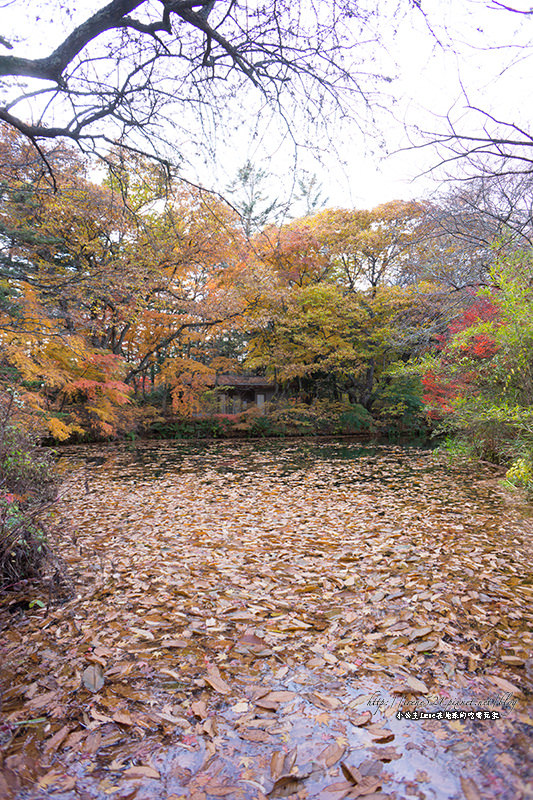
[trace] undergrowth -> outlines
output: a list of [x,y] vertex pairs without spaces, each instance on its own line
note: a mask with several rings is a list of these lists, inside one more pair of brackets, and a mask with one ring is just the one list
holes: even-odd
[[7,589],[29,579],[50,579],[57,589],[64,581],[63,571],[59,561],[50,548],[48,527],[50,516],[57,494],[57,478],[51,453],[39,446],[38,436],[32,434],[14,391],[0,394],[0,587]]

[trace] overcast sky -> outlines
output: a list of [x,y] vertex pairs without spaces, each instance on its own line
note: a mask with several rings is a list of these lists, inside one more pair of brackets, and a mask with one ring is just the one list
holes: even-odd
[[[382,107],[374,106],[375,131],[365,137],[354,124],[335,125],[330,142],[322,141],[321,157],[303,149],[298,155],[297,169],[317,174],[330,206],[371,207],[388,200],[418,197],[435,189],[435,175],[415,179],[438,161],[432,149],[412,150],[386,156],[412,141],[421,143],[423,139],[415,129],[445,131],[448,112],[467,130],[474,130],[481,118],[465,116],[464,109],[468,102],[505,120],[520,123],[530,130],[533,78],[530,44],[533,40],[533,16],[509,13],[491,0],[421,0],[423,14],[405,4],[403,16],[393,17],[396,0],[383,0],[379,5],[380,20],[395,19],[395,27],[378,22],[386,48],[372,54],[375,70],[394,79],[383,85]],[[217,163],[192,156],[187,171],[187,176],[224,191],[247,158],[273,173],[271,193],[288,196],[291,192],[295,150],[286,130],[274,120],[256,128],[256,109],[251,102],[248,121],[245,113],[231,130],[221,125],[215,132],[217,143]],[[68,4],[30,2],[26,0],[0,0],[1,28],[19,38],[16,54],[45,55],[77,23],[102,4],[94,0],[82,0]],[[527,10],[529,5],[519,0],[512,7]]]

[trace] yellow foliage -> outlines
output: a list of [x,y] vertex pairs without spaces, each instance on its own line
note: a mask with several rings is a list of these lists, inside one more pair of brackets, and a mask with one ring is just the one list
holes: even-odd
[[56,417],[51,417],[46,420],[47,427],[51,436],[58,441],[65,441],[70,438],[70,437],[74,431],[72,426],[66,424]]

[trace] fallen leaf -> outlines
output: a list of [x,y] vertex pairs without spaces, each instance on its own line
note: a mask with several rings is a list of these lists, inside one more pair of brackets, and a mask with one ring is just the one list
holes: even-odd
[[297,792],[301,789],[303,784],[299,777],[292,775],[285,775],[278,778],[275,782],[270,792],[269,791],[267,797],[274,798],[287,797]]
[[285,757],[285,753],[282,751],[274,751],[271,757],[270,768],[271,777],[275,780],[280,777],[284,770]]
[[419,638],[421,638],[429,634],[434,628],[427,626],[429,627],[423,627],[414,629],[409,632],[408,636],[410,641],[413,641]]
[[391,730],[383,728],[378,724],[373,724],[365,728],[371,735],[374,741],[381,742],[385,742],[392,741],[395,735]]
[[465,778],[461,777],[461,786],[466,800],[482,800],[478,788],[476,784],[473,780],[469,778]]
[[424,694],[428,693],[429,689],[428,688],[423,681],[411,676],[407,676],[406,682],[411,689],[416,693],[420,693]]
[[132,766],[123,773],[123,777],[130,779],[138,779],[147,778],[160,780],[160,773],[155,769],[151,767],[147,766]]
[[372,714],[369,710],[356,715],[349,714],[348,718],[351,723],[356,726],[363,726],[370,722],[372,718]]
[[336,742],[333,742],[325,748],[318,756],[318,760],[323,761],[327,767],[333,766],[344,754],[347,749]]
[[433,650],[438,647],[439,642],[435,640],[429,640],[425,641],[421,641],[416,644],[415,648],[417,652],[424,652]]
[[356,784],[360,783],[363,777],[357,768],[348,764],[345,762],[341,762],[341,768],[344,775],[347,780],[352,782]]
[[268,743],[272,742],[272,736],[265,731],[261,730],[256,730],[252,729],[250,730],[246,730],[239,733],[240,738],[250,741]]
[[65,725],[58,731],[48,740],[44,743],[44,752],[48,753],[48,752],[57,750],[61,743],[66,739],[69,734],[70,729],[68,725]]
[[313,704],[321,708],[329,710],[333,710],[338,708],[343,703],[337,698],[330,696],[317,692],[312,692],[307,695]]
[[136,724],[135,720],[131,716],[127,711],[118,711],[113,714],[113,720],[118,723],[128,726],[131,726]]
[[161,647],[168,649],[181,649],[185,648],[191,644],[188,641],[179,639],[172,639],[168,640],[163,640],[161,643]]
[[211,685],[216,691],[222,694],[231,694],[231,688],[221,676],[219,671],[217,667],[211,666],[208,669],[205,681]]
[[294,699],[297,696],[295,692],[289,691],[283,691],[273,691],[259,696],[259,698],[255,701],[257,704],[258,700],[265,701],[271,701],[275,703],[280,703],[287,702]]
[[206,719],[208,715],[207,706],[205,701],[200,700],[192,702],[190,707],[192,711],[195,716],[201,719]]
[[401,758],[402,754],[397,752],[394,747],[390,747],[376,748],[372,748],[372,752],[375,753],[378,760],[386,763]]
[[104,686],[104,678],[103,671],[100,665],[92,663],[82,672],[82,680],[85,687],[90,691],[94,693],[99,691]]
[[520,688],[519,688],[505,679],[496,676],[490,675],[486,675],[487,679],[492,683],[500,688],[505,691],[517,695],[522,695],[523,693]]

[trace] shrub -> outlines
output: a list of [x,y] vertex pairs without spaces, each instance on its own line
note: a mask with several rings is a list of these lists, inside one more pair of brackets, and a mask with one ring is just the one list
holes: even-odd
[[533,463],[531,458],[517,458],[506,472],[506,478],[509,483],[516,487],[524,488],[529,496],[533,495]]
[[0,396],[0,585],[12,584],[24,579],[41,576],[52,563],[57,567],[58,561],[54,559],[48,546],[44,519],[56,496],[57,479],[53,464],[52,454],[39,447],[37,437],[24,430],[22,418],[17,418],[17,400],[13,394],[5,393]]
[[369,431],[374,429],[374,420],[368,411],[361,404],[355,404],[350,408],[340,413],[338,418],[339,422],[339,432],[345,434],[358,433],[362,431]]

